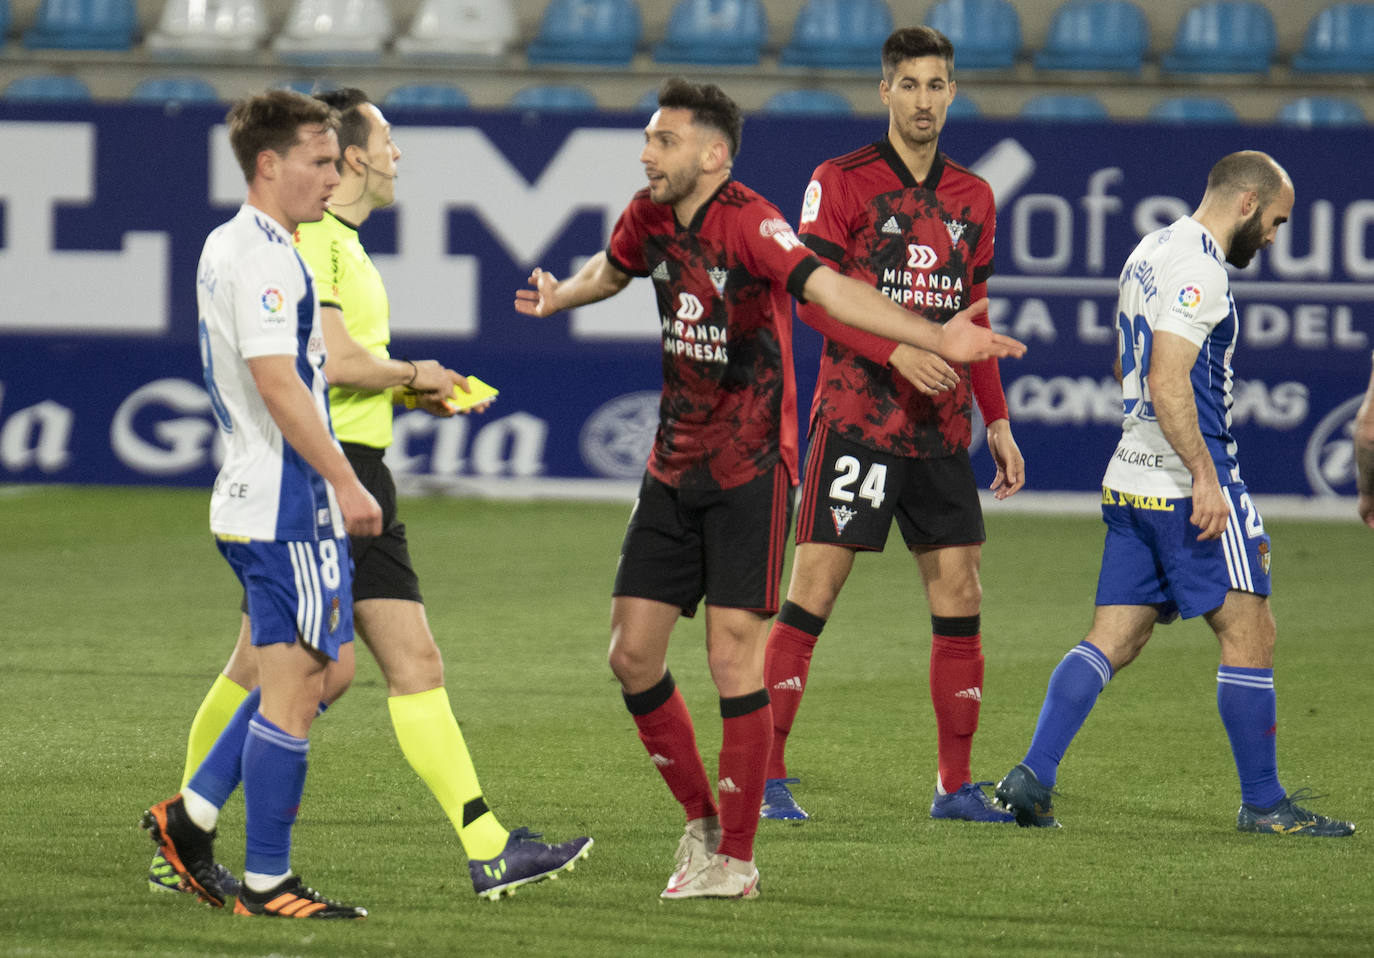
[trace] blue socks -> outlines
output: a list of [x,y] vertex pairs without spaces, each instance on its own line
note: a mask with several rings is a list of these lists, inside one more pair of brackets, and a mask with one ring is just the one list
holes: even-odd
[[1046,695],[1029,750],[1023,761],[1044,787],[1052,788],[1056,781],[1058,767],[1068,746],[1083,724],[1101,692],[1114,673],[1104,653],[1084,640],[1068,652],[1051,675]]
[[255,687],[241,703],[188,783],[189,788],[218,808],[222,808],[241,780],[241,759],[250,720],[258,709],[261,695],[260,688]]
[[254,714],[250,722],[242,756],[242,764],[246,817],[245,871],[269,875],[282,875],[290,872],[291,831],[297,816],[306,776],[309,741],[286,733],[259,714]]
[[1229,738],[1241,786],[1241,801],[1257,810],[1269,810],[1286,796],[1278,780],[1276,754],[1277,711],[1272,669],[1250,668],[1221,665],[1217,673],[1217,707]]

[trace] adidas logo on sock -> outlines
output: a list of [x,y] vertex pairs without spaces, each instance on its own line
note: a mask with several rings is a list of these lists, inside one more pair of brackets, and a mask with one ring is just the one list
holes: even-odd
[[799,676],[794,676],[781,681],[772,686],[773,690],[793,691],[799,693],[803,691],[803,684]]
[[739,787],[735,785],[730,777],[726,777],[718,781],[717,789],[719,793],[728,793],[737,794],[742,791]]
[[901,235],[901,229],[894,215],[890,216],[881,226],[880,231],[885,234],[892,234]]
[[970,699],[981,703],[981,689],[977,687],[972,687],[955,693],[955,698]]
[[666,767],[673,764],[673,760],[658,753],[653,753],[650,757],[652,762],[659,767]]

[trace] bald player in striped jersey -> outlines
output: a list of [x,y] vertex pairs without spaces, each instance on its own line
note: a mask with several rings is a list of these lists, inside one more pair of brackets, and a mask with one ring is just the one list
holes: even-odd
[[1253,150],[1224,156],[1209,172],[1205,194],[1195,212],[1141,238],[1119,277],[1118,324],[1123,407],[1122,435],[1102,479],[1102,515],[1107,526],[1091,631],[1054,669],[1028,753],[997,785],[996,796],[1023,827],[1058,827],[1051,801],[1060,761],[1110,680],[1141,653],[1156,627],[1181,617],[1203,617],[1220,641],[1216,704],[1229,739],[1240,784],[1237,829],[1244,832],[1342,838],[1355,833],[1354,825],[1309,811],[1279,782],[1276,753],[1277,713],[1273,666],[1276,627],[1270,608],[1271,540],[1241,476],[1231,424],[1232,356],[1239,338],[1240,323],[1225,264],[1244,269],[1261,249],[1268,247],[1291,214],[1296,193],[1288,174],[1269,155]]

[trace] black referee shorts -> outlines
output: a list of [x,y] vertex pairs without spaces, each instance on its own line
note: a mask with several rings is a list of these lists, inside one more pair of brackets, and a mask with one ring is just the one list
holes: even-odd
[[381,507],[383,532],[377,537],[349,537],[355,565],[353,594],[355,602],[370,599],[398,599],[422,602],[417,577],[409,554],[405,526],[397,517],[397,495],[393,478],[383,460],[384,450],[353,443],[342,443],[343,450],[363,486],[372,494]]

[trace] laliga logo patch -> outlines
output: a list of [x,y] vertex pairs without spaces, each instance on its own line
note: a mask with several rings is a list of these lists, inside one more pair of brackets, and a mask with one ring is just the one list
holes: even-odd
[[286,297],[280,288],[273,286],[266,286],[260,294],[261,322],[263,327],[269,329],[283,327],[286,323]]
[[829,507],[837,536],[843,535],[845,529],[849,522],[857,515],[857,511],[846,506],[841,505]]
[[1202,288],[1196,285],[1191,284],[1184,287],[1179,291],[1177,301],[1179,306],[1186,310],[1191,311],[1195,309],[1201,302],[1203,298],[1203,292]]
[[818,217],[822,194],[822,187],[818,181],[812,180],[805,191],[800,221],[802,225],[815,221]]

